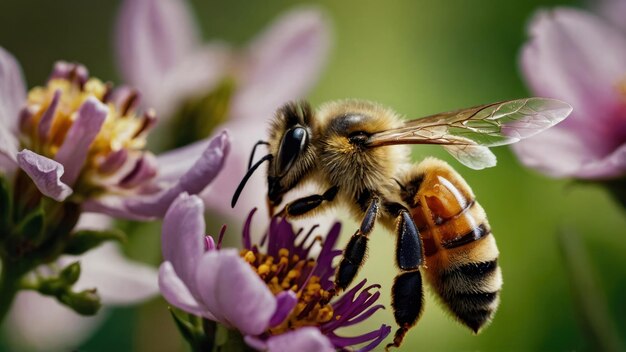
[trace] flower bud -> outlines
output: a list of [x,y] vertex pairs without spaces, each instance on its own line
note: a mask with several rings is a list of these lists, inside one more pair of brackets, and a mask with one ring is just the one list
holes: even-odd
[[78,281],[81,272],[81,268],[80,263],[76,261],[63,269],[59,275],[59,279],[61,280],[69,286],[71,286]]
[[69,291],[64,293],[57,297],[60,302],[61,302],[79,314],[87,316],[91,315],[95,315],[101,306],[100,298],[95,289],[88,289],[77,293]]

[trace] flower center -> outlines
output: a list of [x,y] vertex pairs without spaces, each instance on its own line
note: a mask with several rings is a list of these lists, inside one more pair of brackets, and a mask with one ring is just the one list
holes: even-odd
[[136,115],[135,108],[138,103],[138,93],[129,89],[120,89],[113,91],[111,83],[104,83],[96,78],[89,78],[85,68],[79,65],[63,63],[60,67],[65,70],[61,73],[55,72],[46,85],[35,87],[29,91],[25,108],[21,111],[20,126],[22,147],[30,149],[53,160],[66,139],[71,128],[76,121],[81,107],[89,98],[95,98],[108,107],[108,113],[99,131],[89,147],[82,175],[86,172],[91,181],[87,183],[92,186],[102,183],[100,179],[117,171],[129,159],[129,155],[143,155],[148,130],[156,120],[153,110],[140,115]]
[[284,248],[278,251],[278,258],[268,255],[259,253],[254,249],[241,251],[241,255],[265,282],[272,293],[276,295],[282,291],[291,290],[297,294],[298,302],[290,315],[279,325],[269,329],[269,334],[279,334],[292,329],[304,326],[318,326],[332,320],[334,316],[333,307],[328,303],[332,294],[322,288],[319,277],[312,274],[316,264],[315,260],[302,258],[295,254],[290,254],[288,250]]

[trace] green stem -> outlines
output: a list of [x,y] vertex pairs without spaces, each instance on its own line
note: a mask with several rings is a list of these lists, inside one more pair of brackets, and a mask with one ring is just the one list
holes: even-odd
[[11,267],[10,263],[3,259],[2,264],[0,280],[0,325],[1,325],[12,304],[17,293],[20,288],[19,285],[22,274],[21,271]]

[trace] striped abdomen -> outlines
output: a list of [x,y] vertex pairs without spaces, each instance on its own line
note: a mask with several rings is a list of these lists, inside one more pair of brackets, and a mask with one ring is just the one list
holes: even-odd
[[476,332],[493,317],[499,302],[499,294],[502,284],[500,268],[497,263],[498,251],[483,209],[476,201],[470,188],[457,172],[444,162],[436,159],[427,159],[410,172],[405,181],[404,200],[410,205],[413,218],[420,231],[423,242],[426,259],[426,278],[443,302],[460,321]]

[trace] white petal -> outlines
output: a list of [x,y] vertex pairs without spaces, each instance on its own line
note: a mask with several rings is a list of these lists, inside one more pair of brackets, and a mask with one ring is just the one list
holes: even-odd
[[106,243],[80,257],[81,269],[81,275],[79,280],[75,285],[75,290],[81,290],[96,287],[102,299],[102,304],[119,305],[134,304],[155,296],[159,291],[157,270],[149,265],[129,260],[123,256],[117,244],[113,243]]
[[14,351],[66,351],[75,350],[103,321],[107,314],[106,309],[102,309],[95,317],[84,317],[77,314],[68,308],[58,303],[54,298],[43,296],[38,293],[29,291],[23,291],[17,296],[4,324],[5,330],[3,331],[5,339]]

